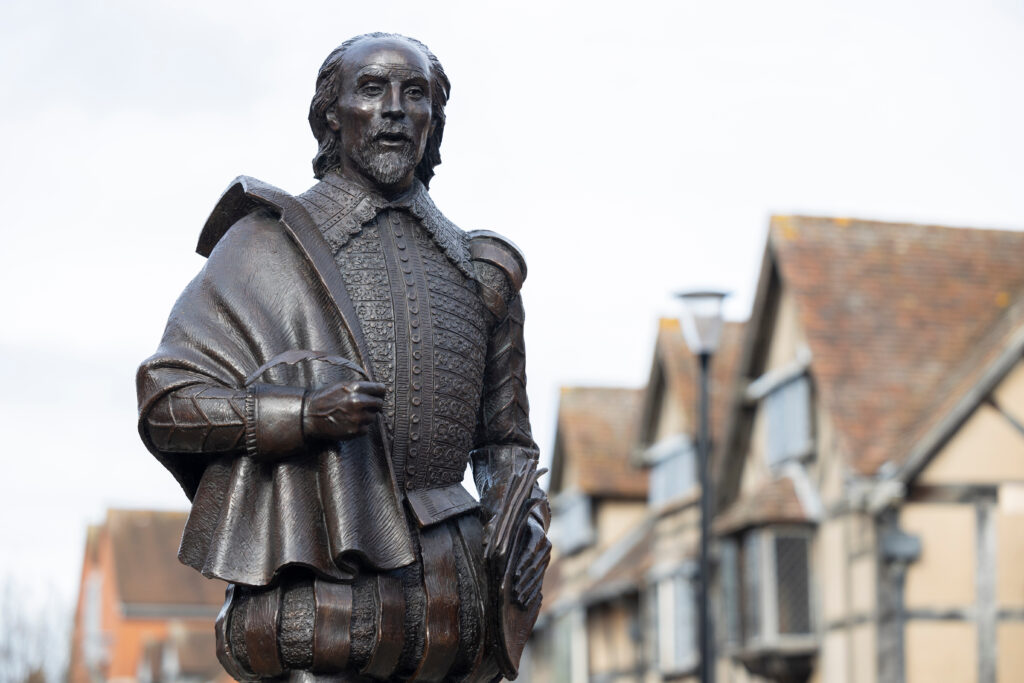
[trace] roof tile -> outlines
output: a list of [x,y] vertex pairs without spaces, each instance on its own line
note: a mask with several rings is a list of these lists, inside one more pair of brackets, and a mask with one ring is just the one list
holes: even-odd
[[948,378],[975,349],[1024,288],[1024,233],[780,215],[772,220],[769,245],[777,260],[784,285],[793,294],[812,355],[812,372],[822,401],[832,417],[844,453],[855,471],[871,475],[885,462],[905,456],[907,435],[916,432],[935,406],[937,392],[949,391]]
[[224,582],[207,579],[195,570],[180,563],[176,557],[187,515],[183,512],[114,509],[108,511],[106,524],[112,544],[116,578],[120,598],[125,604],[217,606],[224,601]]
[[648,481],[647,471],[635,466],[630,457],[635,438],[642,390],[604,387],[562,387],[558,420],[558,439],[562,452],[563,466],[573,468],[579,488],[587,495],[636,498],[646,498]]

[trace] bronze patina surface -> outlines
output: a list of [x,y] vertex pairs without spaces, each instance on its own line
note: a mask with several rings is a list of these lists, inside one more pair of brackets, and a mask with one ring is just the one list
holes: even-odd
[[[520,655],[539,610],[541,581],[549,558],[547,502],[536,482],[538,451],[531,435],[525,381],[521,287],[526,275],[525,259],[509,240],[488,231],[461,231],[435,207],[427,190],[439,157],[450,84],[440,63],[422,42],[392,34],[369,34],[346,41],[327,58],[319,73],[308,120],[320,146],[313,163],[317,184],[296,197],[252,178],[240,177],[226,191],[202,230],[198,250],[208,260],[174,306],[159,348],[138,370],[139,430],[148,448],[180,483],[193,505],[178,554],[181,561],[230,585],[217,626],[218,655],[226,670],[238,680],[327,678],[344,681],[488,681],[515,677]],[[470,463],[481,500],[477,501],[460,485]]]

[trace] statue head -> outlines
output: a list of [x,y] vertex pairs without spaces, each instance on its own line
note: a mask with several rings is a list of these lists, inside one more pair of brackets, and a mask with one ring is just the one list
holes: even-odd
[[409,171],[427,186],[441,160],[439,150],[445,123],[444,108],[450,93],[450,83],[439,61],[422,42],[398,34],[372,33],[354,37],[344,42],[327,57],[319,71],[309,113],[309,123],[320,147],[313,161],[314,176],[319,179],[329,171],[351,166],[380,186],[389,187],[409,176]]

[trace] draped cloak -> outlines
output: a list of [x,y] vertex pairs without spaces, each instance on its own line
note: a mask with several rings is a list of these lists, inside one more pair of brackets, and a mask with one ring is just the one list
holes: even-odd
[[[137,378],[141,435],[148,448],[178,481],[193,504],[179,551],[179,560],[208,576],[250,586],[268,586],[285,566],[303,566],[330,580],[351,581],[361,567],[383,572],[416,562],[416,553],[386,449],[388,445],[380,421],[363,437],[308,447],[303,455],[270,462],[232,455],[166,453],[157,448],[147,433],[144,419],[150,408],[166,394],[194,384],[212,383],[241,390],[254,372],[283,352],[303,349],[341,356],[363,367],[372,380],[372,369],[357,318],[326,241],[303,207],[288,194],[250,178],[241,177],[231,186],[206,225],[197,250],[209,259],[175,304],[157,352],[141,364]],[[261,383],[310,388],[358,378],[351,370],[321,362],[274,366],[258,378]]]

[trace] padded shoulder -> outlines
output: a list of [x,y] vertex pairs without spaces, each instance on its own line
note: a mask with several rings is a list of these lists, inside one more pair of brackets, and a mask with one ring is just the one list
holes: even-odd
[[486,230],[475,230],[467,233],[471,260],[488,263],[500,269],[506,276],[514,292],[518,292],[522,286],[527,274],[526,260],[521,250],[510,240],[497,233]]
[[222,195],[207,220],[201,233],[196,250],[201,255],[207,258],[220,240],[237,221],[258,210],[268,210],[280,217],[286,206],[294,200],[289,193],[249,176],[238,176],[229,186]]

